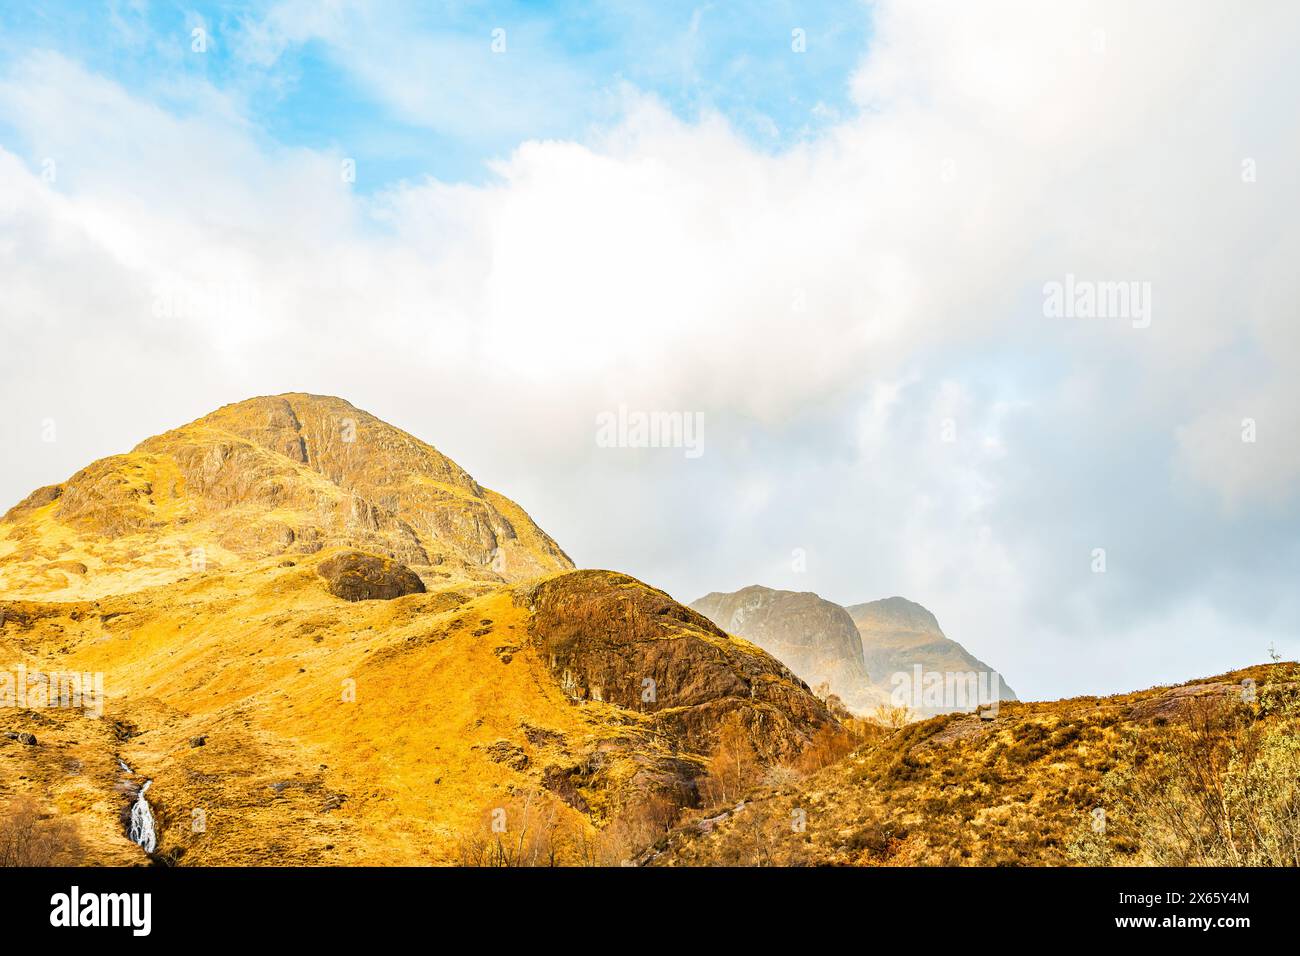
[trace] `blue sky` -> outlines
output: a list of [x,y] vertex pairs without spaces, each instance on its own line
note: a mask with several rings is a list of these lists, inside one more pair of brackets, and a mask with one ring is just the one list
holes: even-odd
[[[358,190],[373,191],[399,180],[431,176],[447,182],[478,182],[490,174],[487,166],[527,139],[582,139],[592,127],[616,121],[626,85],[658,98],[683,120],[719,113],[759,148],[776,151],[813,136],[852,110],[847,83],[866,46],[870,19],[866,6],[858,2],[718,4],[453,3],[341,5],[334,29],[314,30],[280,4],[142,2],[13,3],[0,8],[0,56],[7,62],[40,48],[55,50],[148,99],[181,111],[187,108],[188,81],[208,83],[230,97],[265,136],[283,145],[335,150],[358,160]],[[421,101],[415,109],[367,71],[367,60],[391,56],[417,56],[423,67],[406,94]],[[269,59],[257,56],[249,46],[267,28],[286,36]],[[206,30],[206,52],[192,51],[194,29]],[[354,28],[368,38],[364,51],[353,48]],[[504,30],[504,52],[493,52],[495,30]],[[795,53],[794,30],[802,30],[804,53]],[[471,77],[472,90],[448,80]]]

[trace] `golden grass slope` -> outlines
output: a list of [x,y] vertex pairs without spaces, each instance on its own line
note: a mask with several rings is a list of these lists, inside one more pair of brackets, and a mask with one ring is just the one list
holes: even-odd
[[[622,575],[569,571],[518,587],[476,582],[387,601],[345,602],[329,594],[315,567],[335,553],[329,550],[288,567],[275,558],[118,597],[67,603],[5,602],[0,647],[3,659],[49,670],[104,672],[108,699],[102,720],[73,711],[0,709],[0,731],[33,732],[40,742],[34,747],[0,736],[0,801],[19,794],[35,796],[52,812],[76,817],[94,863],[145,858],[123,835],[119,815],[131,800],[117,758],[154,783],[149,793],[163,837],[159,850],[169,861],[190,864],[413,864],[454,862],[457,837],[474,826],[484,811],[525,790],[549,793],[570,825],[593,829],[646,795],[667,793],[689,803],[719,716],[741,710],[774,758],[794,753],[829,716],[800,682],[762,651],[703,626],[663,594]],[[642,674],[658,677],[659,700],[642,702]],[[557,629],[557,600],[581,626]]]

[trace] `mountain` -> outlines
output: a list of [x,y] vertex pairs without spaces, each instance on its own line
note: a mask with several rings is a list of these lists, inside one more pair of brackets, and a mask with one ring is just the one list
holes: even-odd
[[291,394],[231,404],[193,423],[142,442],[132,452],[99,460],[60,484],[39,489],[0,518],[7,532],[0,544],[0,593],[63,599],[91,598],[178,580],[195,568],[218,569],[283,554],[312,554],[331,546],[353,547],[392,558],[412,568],[427,584],[463,580],[514,581],[573,567],[571,560],[513,501],[484,488],[436,449],[337,398]]
[[929,715],[954,710],[971,710],[970,706],[959,706],[952,700],[940,702],[926,701],[924,687],[914,688],[911,682],[903,686],[901,675],[914,674],[917,665],[925,672],[940,674],[974,674],[985,681],[982,687],[988,700],[1017,700],[1015,693],[998,672],[971,654],[960,644],[946,637],[934,615],[921,605],[901,597],[889,598],[851,606],[846,609],[860,634],[867,668],[873,674],[877,688],[892,697],[900,686],[917,692],[912,695],[917,702],[908,705],[916,712]]
[[934,616],[920,605],[898,596],[845,608],[809,592],[782,591],[755,585],[730,593],[712,592],[689,605],[726,631],[752,641],[782,661],[814,688],[824,684],[852,710],[862,713],[903,698],[908,709],[919,715],[973,710],[977,704],[1017,699],[1000,675],[943,634]]
[[[181,864],[409,864],[454,862],[480,852],[499,815],[510,834],[528,832],[529,853],[563,862],[619,862],[638,820],[699,802],[699,785],[725,726],[761,764],[790,761],[837,722],[801,680],[765,652],[634,578],[608,571],[580,570],[515,502],[486,489],[436,449],[337,398],[293,394],[242,401],[85,468],[65,482],[36,491],[0,519],[0,664],[0,697],[14,706],[0,706],[0,809],[27,803],[38,818],[71,822],[81,847],[73,862],[140,864],[148,857],[126,836],[126,815],[144,784],[159,838],[154,859]],[[40,707],[38,673],[102,682],[102,718],[83,706]],[[24,681],[32,692],[25,703],[11,698]]]
[[812,593],[777,590],[755,585],[730,593],[713,592],[689,604],[724,630],[753,642],[783,662],[814,688],[825,684],[851,708],[863,709],[878,702],[870,690],[871,680],[863,655],[862,641],[852,618],[845,609]]

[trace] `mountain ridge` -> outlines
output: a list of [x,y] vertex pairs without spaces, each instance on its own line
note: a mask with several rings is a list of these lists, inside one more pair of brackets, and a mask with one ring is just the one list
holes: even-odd
[[[920,604],[898,596],[843,607],[816,594],[751,585],[734,592],[712,592],[690,603],[726,631],[751,640],[779,658],[814,687],[824,686],[852,710],[862,714],[880,706],[904,706],[920,715],[974,709],[976,703],[1017,699],[1000,674],[944,634],[934,614]],[[954,676],[974,674],[985,681],[976,694],[991,700],[967,700],[964,686],[960,699],[929,701],[914,674],[919,665],[923,675],[938,674],[955,684]]]

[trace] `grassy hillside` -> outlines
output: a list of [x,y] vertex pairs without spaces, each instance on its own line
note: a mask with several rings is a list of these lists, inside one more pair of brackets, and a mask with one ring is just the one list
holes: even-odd
[[552,863],[620,857],[628,840],[605,846],[600,835],[693,803],[721,722],[731,718],[766,763],[790,759],[835,719],[805,685],[775,659],[637,580],[610,572],[580,571],[518,505],[484,488],[433,448],[336,399],[293,395],[240,403],[86,468],[63,484],[38,491],[0,520],[0,667],[100,675],[105,691],[101,717],[72,708],[0,705],[0,857],[18,819],[75,837],[75,862],[143,863],[146,854],[125,837],[123,815],[145,779],[161,836],[156,859],[181,864],[411,864],[456,862],[492,813],[503,812],[508,832],[545,820]]
[[896,728],[872,727],[850,756],[803,779],[787,773],[726,806],[710,808],[673,831],[646,860],[658,865],[1214,865],[1259,864],[1300,865],[1300,671],[1291,663],[1252,668],[1181,686],[1100,698],[1088,697],[1045,703],[1002,703],[993,721],[972,715],[946,715]]

